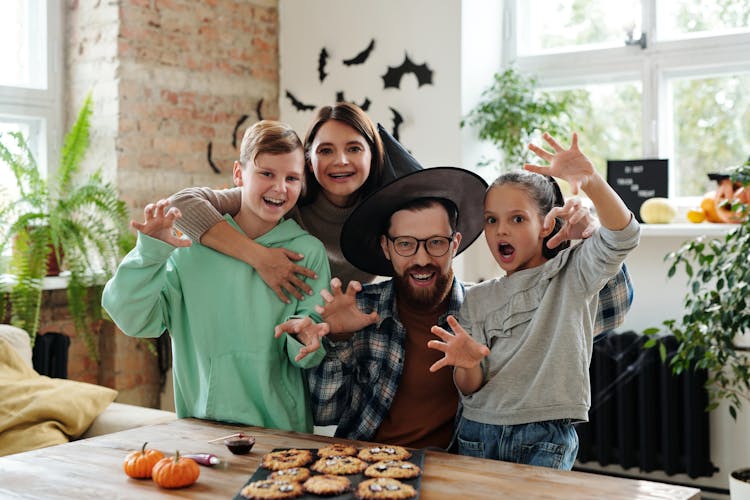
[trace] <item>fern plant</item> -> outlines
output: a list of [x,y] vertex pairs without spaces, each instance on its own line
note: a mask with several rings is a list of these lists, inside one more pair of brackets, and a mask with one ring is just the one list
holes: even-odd
[[[101,284],[114,272],[128,238],[132,238],[127,228],[127,209],[113,185],[103,181],[100,170],[79,182],[78,177],[81,164],[89,144],[89,129],[92,101],[88,94],[72,128],[66,135],[58,168],[48,179],[42,176],[25,137],[16,131],[0,135],[0,160],[8,165],[14,176],[20,195],[16,201],[0,209],[3,234],[0,243],[0,250],[12,244],[12,254],[8,271],[13,281],[10,292],[11,323],[28,331],[33,345],[39,328],[43,281],[47,273],[49,253],[53,252],[69,273],[67,295],[69,308],[76,332],[85,343],[91,358],[99,360],[92,326],[93,322],[101,318],[100,298]],[[5,142],[7,137],[16,144],[12,151]],[[5,311],[5,302],[0,302],[0,311]],[[0,301],[6,298],[3,292]]]

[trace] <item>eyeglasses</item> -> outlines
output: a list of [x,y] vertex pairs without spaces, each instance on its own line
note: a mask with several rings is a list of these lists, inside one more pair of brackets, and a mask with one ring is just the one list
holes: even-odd
[[420,244],[424,244],[424,248],[428,254],[434,257],[441,257],[447,253],[455,235],[455,232],[448,237],[442,236],[435,236],[425,239],[419,239],[409,236],[404,236],[392,237],[386,233],[386,238],[391,241],[397,254],[403,257],[409,257],[415,255],[419,248]]

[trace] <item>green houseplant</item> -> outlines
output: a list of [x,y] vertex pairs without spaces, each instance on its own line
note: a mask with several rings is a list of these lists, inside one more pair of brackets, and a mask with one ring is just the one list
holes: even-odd
[[[91,323],[101,317],[100,296],[102,283],[114,272],[128,236],[126,206],[119,198],[114,186],[104,181],[99,171],[82,180],[77,179],[81,164],[89,143],[89,129],[92,101],[88,94],[72,128],[66,135],[58,168],[47,179],[41,174],[25,137],[16,131],[0,136],[0,160],[8,165],[14,175],[20,197],[0,209],[3,223],[0,250],[13,246],[8,272],[13,277],[10,292],[11,323],[28,331],[33,345],[38,330],[44,278],[48,270],[48,257],[51,250],[69,273],[67,288],[68,305],[77,333],[85,343],[92,358],[99,359]],[[5,311],[5,293],[1,293],[0,306]]]
[[[491,141],[502,153],[504,164],[511,168],[520,168],[527,158],[527,145],[536,131],[546,131],[555,136],[562,137],[568,135],[567,123],[571,121],[569,111],[575,103],[575,94],[567,92],[556,95],[538,90],[536,77],[522,75],[512,66],[502,72],[495,74],[491,85],[483,91],[479,102],[460,123],[461,127],[468,125],[477,128],[480,139]],[[483,161],[479,166],[487,166],[491,161]]]
[[[688,291],[683,299],[684,314],[679,321],[672,319],[663,322],[664,330],[674,336],[679,346],[670,363],[675,374],[694,368],[708,369],[709,377],[706,384],[710,399],[708,410],[715,409],[721,401],[727,401],[730,415],[735,419],[744,402],[750,401],[750,353],[737,345],[738,339],[750,337],[750,222],[747,216],[748,206],[736,202],[731,208],[744,216],[743,222],[720,238],[707,239],[699,237],[682,245],[678,250],[667,255],[665,259],[672,261],[667,276],[672,277],[680,266],[688,275]],[[730,178],[746,187],[750,186],[750,160],[732,171]],[[666,358],[666,348],[659,340],[662,329],[652,328],[644,331],[653,337],[646,342],[645,347],[659,346],[662,359]]]

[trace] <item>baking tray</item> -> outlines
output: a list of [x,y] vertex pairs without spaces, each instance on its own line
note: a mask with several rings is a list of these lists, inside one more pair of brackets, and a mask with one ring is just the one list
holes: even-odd
[[[302,496],[294,497],[297,499],[319,499],[324,498],[333,500],[356,499],[354,493],[359,483],[369,478],[360,473],[345,476],[352,482],[352,490],[340,495],[316,495],[305,492]],[[414,450],[410,449],[412,456],[405,460],[415,464],[420,467],[423,473],[415,478],[398,480],[413,487],[417,493],[413,498],[418,499],[420,495],[421,478],[424,473],[424,466],[425,450]],[[255,472],[237,492],[233,500],[248,500],[239,493],[249,483],[265,479],[274,471],[269,470],[260,465]],[[320,458],[317,454],[318,448],[297,448],[298,449],[309,449],[314,455],[314,460]],[[290,448],[276,448],[271,451],[283,451]],[[311,470],[311,475],[321,475]]]

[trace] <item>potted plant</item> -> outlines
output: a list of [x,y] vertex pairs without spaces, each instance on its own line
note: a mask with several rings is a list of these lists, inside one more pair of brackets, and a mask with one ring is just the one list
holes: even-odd
[[[665,259],[672,261],[667,276],[672,277],[680,266],[688,275],[688,291],[683,299],[684,313],[679,321],[672,319],[663,322],[664,330],[675,337],[678,347],[671,361],[673,372],[677,374],[690,369],[705,369],[709,372],[706,387],[709,394],[709,404],[707,411],[714,410],[722,400],[727,403],[730,414],[735,421],[744,401],[750,402],[750,354],[745,346],[750,335],[750,218],[750,207],[736,200],[744,199],[744,195],[736,192],[731,207],[740,223],[721,238],[708,239],[699,237],[682,245],[677,251],[668,254]],[[750,160],[730,172],[730,178],[747,190],[750,185]],[[663,360],[667,357],[666,346],[659,340],[662,329],[650,328],[643,333],[653,336],[643,345],[648,348],[658,346]],[[750,468],[731,473],[730,482],[743,478],[746,482],[750,477]],[[750,498],[750,483],[745,483],[747,497],[739,498]]]
[[[127,239],[132,238],[127,227],[127,209],[113,185],[104,181],[99,170],[81,181],[77,178],[89,141],[89,121],[93,102],[88,94],[72,128],[66,135],[58,168],[46,178],[41,174],[25,137],[16,131],[0,135],[0,160],[8,165],[14,176],[21,196],[0,209],[3,233],[0,242],[0,251],[12,244],[12,253],[7,272],[13,277],[10,292],[11,323],[26,330],[33,344],[38,331],[44,278],[50,265],[49,252],[53,252],[58,262],[62,262],[68,274],[67,293],[69,309],[77,333],[85,343],[91,357],[98,360],[98,353],[90,324],[101,317],[100,297],[101,287],[117,266]],[[1,311],[5,311],[5,302],[0,302]],[[6,293],[1,293],[0,301],[4,301]],[[11,150],[10,141],[16,145]]]
[[[522,75],[512,66],[505,71],[495,74],[491,85],[482,92],[480,101],[459,124],[463,127],[467,125],[478,128],[479,139],[489,140],[502,152],[504,164],[512,168],[518,168],[526,161],[528,152],[527,145],[536,131],[546,131],[555,137],[568,135],[566,123],[572,121],[568,111],[575,103],[574,94],[566,92],[557,96],[538,90],[536,77]],[[489,160],[481,162],[480,166],[491,164]]]

